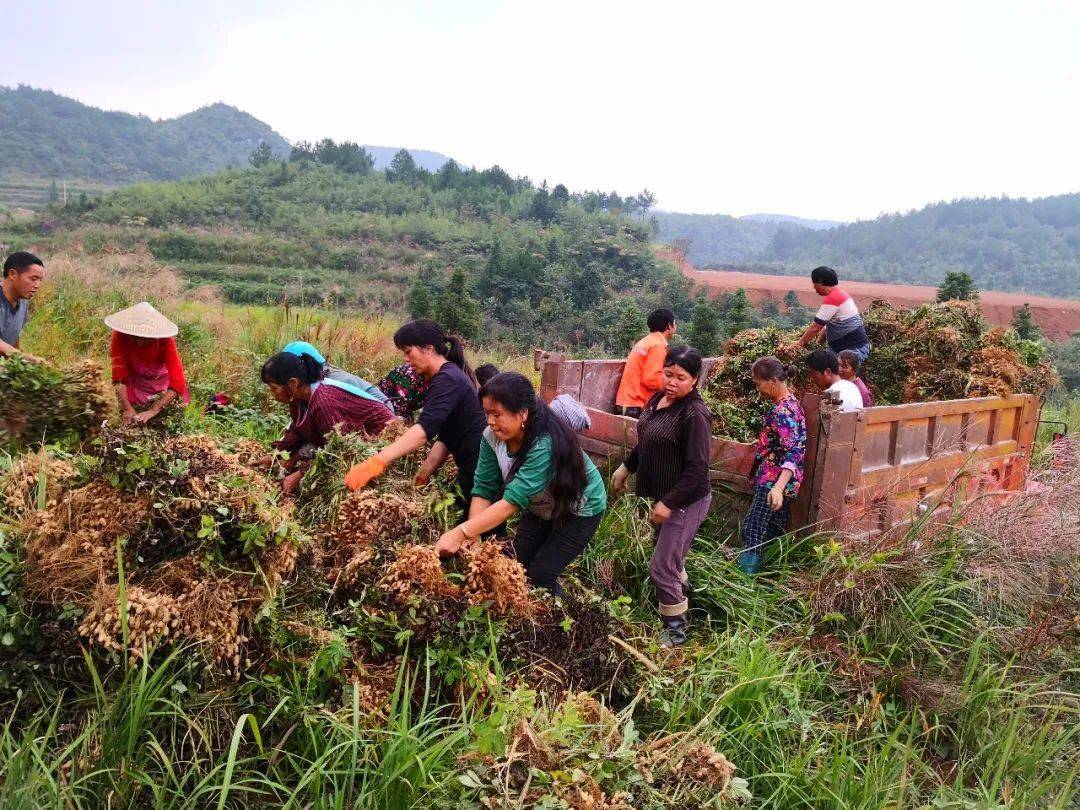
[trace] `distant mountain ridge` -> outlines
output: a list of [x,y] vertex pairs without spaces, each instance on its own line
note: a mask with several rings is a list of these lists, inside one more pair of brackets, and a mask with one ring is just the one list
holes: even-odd
[[827,230],[847,223],[841,221],[809,219],[783,214],[770,214],[759,213],[742,216],[738,219],[762,222],[769,222],[794,225],[816,230]]
[[980,290],[1023,291],[1037,295],[1080,298],[1080,192],[1036,199],[1012,198],[977,198],[935,203],[915,211],[886,215],[825,230],[780,228],[763,250],[742,260],[743,268],[762,272],[804,274],[808,268],[823,264],[833,267],[845,278],[875,282],[890,282],[938,286],[948,271],[963,271],[972,276]]
[[[12,88],[0,86],[0,206],[42,209],[50,200],[50,184],[55,180],[59,189],[94,196],[108,188],[144,181],[163,181],[213,173],[228,166],[246,166],[252,151],[265,141],[276,156],[286,158],[292,145],[268,124],[228,104],[215,103],[175,118],[156,121],[146,116],[100,109],[50,91],[22,85]],[[442,153],[420,149],[408,149],[418,166],[434,173],[451,159]],[[379,171],[386,169],[401,147],[365,145]]]
[[216,171],[231,165],[243,165],[260,142],[266,142],[276,154],[287,155],[291,145],[268,125],[245,112],[224,103],[216,103],[172,119],[155,121],[147,117],[98,109],[49,91],[19,85],[15,88],[0,87],[0,175],[83,180],[112,185],[149,180],[167,180]]
[[[447,156],[437,152],[426,150],[409,148],[408,150],[412,156],[418,167],[434,173],[451,159]],[[402,147],[393,147],[364,145],[364,149],[370,153],[374,159],[374,165],[377,170],[384,170],[388,168],[394,157]]]
[[768,250],[779,230],[796,230],[819,231],[828,230],[845,224],[837,221],[808,219],[782,214],[752,214],[739,217],[723,214],[687,214],[675,212],[659,211],[654,214],[657,220],[659,240],[672,244],[677,240],[689,240],[687,257],[695,265],[705,267],[737,263],[749,260]]
[[689,241],[687,257],[697,267],[708,267],[720,264],[743,261],[762,252],[768,247],[776,233],[783,228],[796,228],[800,226],[768,220],[741,218],[723,214],[687,214],[674,212],[658,211],[653,214],[658,224],[658,238],[663,242]]
[[876,219],[823,227],[828,221],[808,221],[782,215],[755,215],[739,218],[723,215],[703,215],[657,212],[660,241],[679,245],[696,267],[802,275],[818,264],[834,267],[843,278],[865,281],[938,286],[948,271],[963,271],[972,276],[979,288],[1073,298],[1080,297],[1080,192],[1032,200],[1007,198],[963,199],[931,204],[917,211],[884,215]]

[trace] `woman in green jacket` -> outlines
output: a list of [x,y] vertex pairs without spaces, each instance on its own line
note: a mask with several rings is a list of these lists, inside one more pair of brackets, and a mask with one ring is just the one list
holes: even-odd
[[539,399],[530,381],[520,373],[508,372],[495,376],[479,391],[488,426],[483,434],[474,482],[468,520],[440,536],[437,547],[442,556],[449,556],[521,512],[512,547],[531,584],[545,588],[557,595],[563,593],[558,579],[568,565],[587,547],[606,511],[606,489],[597,468],[581,449],[576,434]]

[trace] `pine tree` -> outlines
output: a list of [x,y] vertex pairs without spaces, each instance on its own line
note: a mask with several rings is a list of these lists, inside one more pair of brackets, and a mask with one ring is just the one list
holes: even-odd
[[536,191],[527,214],[528,218],[537,220],[546,225],[551,223],[555,218],[557,211],[546,189],[542,188]]
[[657,200],[656,196],[648,189],[644,189],[635,199],[635,208],[641,215],[642,221],[646,218],[650,209],[656,204]]
[[287,184],[290,178],[288,164],[286,160],[279,160],[279,170],[273,184],[279,186]]
[[1035,323],[1031,313],[1030,305],[1026,302],[1015,314],[1012,322],[1012,326],[1020,339],[1027,340],[1039,340],[1044,336],[1041,330]]
[[938,289],[937,298],[938,302],[954,300],[978,300],[978,291],[972,278],[968,273],[961,271],[949,271],[946,275]]
[[719,310],[714,303],[703,297],[694,305],[687,337],[688,344],[697,349],[705,356],[715,356],[719,354],[723,336],[722,332],[723,324]]
[[639,306],[631,299],[627,298],[622,301],[618,307],[619,313],[607,342],[610,349],[625,354],[647,331],[647,326],[645,318]]
[[414,319],[431,318],[434,313],[434,302],[431,289],[422,277],[418,275],[414,281],[410,291],[408,305],[410,316]]
[[811,313],[801,302],[797,294],[794,290],[790,290],[785,294],[784,301],[784,306],[788,326],[792,328],[804,328],[811,318]]
[[49,201],[52,203],[58,202],[60,198],[59,190],[57,183],[54,178],[51,182],[49,189]]
[[252,151],[249,157],[249,163],[254,167],[259,168],[269,163],[274,157],[271,147],[264,141],[260,141],[259,145],[256,149]]
[[501,240],[496,236],[492,242],[492,246],[480,278],[478,292],[481,298],[486,298],[498,295],[499,289],[502,282],[506,267],[506,260]]
[[413,183],[417,180],[417,166],[413,157],[409,151],[403,148],[398,151],[392,160],[390,165],[386,171],[387,179],[394,182]]
[[727,336],[731,337],[739,332],[754,327],[757,319],[752,305],[744,288],[739,288],[731,294],[724,325]]
[[435,304],[435,319],[446,332],[457,334],[465,338],[474,338],[479,334],[481,325],[481,313],[468,285],[464,269],[458,266],[453,272],[449,283]]

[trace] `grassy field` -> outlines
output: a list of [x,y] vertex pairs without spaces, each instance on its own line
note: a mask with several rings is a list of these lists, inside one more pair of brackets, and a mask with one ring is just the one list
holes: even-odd
[[[1073,457],[1055,465],[1040,459],[1038,487],[1003,509],[989,502],[945,524],[921,523],[871,545],[825,534],[779,543],[760,578],[743,577],[724,552],[737,541],[707,524],[690,554],[692,642],[680,651],[659,650],[647,568],[653,539],[640,504],[629,496],[613,503],[590,549],[572,568],[572,609],[533,595],[508,612],[489,600],[466,605],[428,593],[388,611],[386,573],[343,596],[326,582],[336,487],[306,493],[288,538],[300,549],[295,568],[250,611],[242,666],[222,667],[209,648],[181,637],[133,641],[140,615],[128,600],[147,584],[122,535],[107,574],[117,587],[119,630],[112,649],[76,631],[87,618],[84,604],[35,598],[35,568],[27,553],[42,519],[6,500],[0,518],[0,717],[0,807],[569,807],[573,808],[682,807],[932,808],[1072,807],[1078,767],[1077,559],[1080,554],[1080,463]],[[223,304],[210,290],[184,291],[176,276],[144,254],[116,254],[106,259],[56,258],[26,334],[25,349],[64,364],[106,354],[104,313],[147,296],[181,323],[181,344],[195,396],[178,430],[210,434],[223,449],[272,438],[284,419],[256,379],[260,362],[290,339],[309,338],[342,365],[373,379],[399,361],[389,336],[403,316]],[[431,544],[443,515],[438,496],[415,493],[404,476],[383,483],[378,503],[415,502],[424,514],[377,539],[391,571],[410,543]],[[121,456],[56,448],[50,454],[90,477],[114,467],[123,488],[154,477],[148,440],[124,438]],[[240,409],[228,420],[203,417],[198,404],[217,389],[232,393]],[[475,347],[470,358],[527,371],[531,359],[497,347]],[[50,468],[34,467],[29,494],[36,507],[52,502]],[[349,449],[334,448],[321,460],[315,481],[335,482]],[[202,557],[205,576],[224,576],[221,547]],[[1077,426],[1080,408],[1066,401],[1055,410]],[[451,567],[447,583],[466,589],[468,578]],[[251,559],[226,557],[233,569]]]

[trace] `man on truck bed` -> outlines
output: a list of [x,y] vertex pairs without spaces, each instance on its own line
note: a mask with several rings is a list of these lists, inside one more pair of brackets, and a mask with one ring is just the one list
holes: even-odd
[[819,266],[812,271],[811,280],[816,293],[823,297],[822,304],[813,320],[796,343],[795,347],[804,347],[817,338],[824,328],[829,349],[837,354],[846,350],[855,351],[864,362],[871,348],[864,324],[854,299],[838,286],[839,282],[837,274],[831,267]]
[[806,356],[805,363],[810,371],[810,376],[815,385],[825,393],[832,393],[840,397],[841,411],[855,411],[863,409],[863,401],[861,393],[855,384],[841,377],[840,372],[839,361],[835,353],[829,349],[817,349]]
[[663,371],[668,342],[675,333],[675,315],[671,309],[661,308],[650,313],[647,322],[650,333],[637,342],[628,356],[616,397],[616,411],[627,417],[637,418],[653,395],[660,391],[663,385]]

